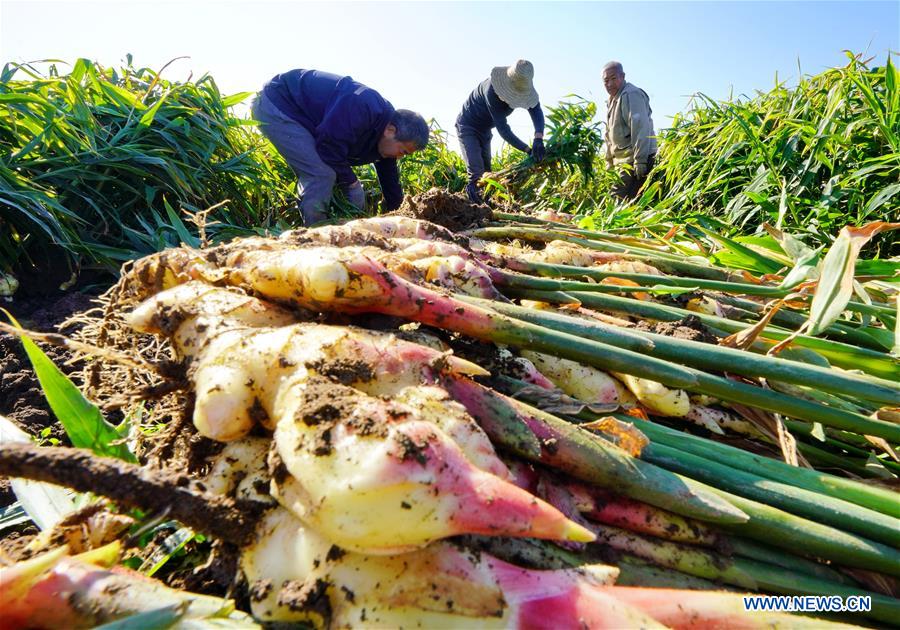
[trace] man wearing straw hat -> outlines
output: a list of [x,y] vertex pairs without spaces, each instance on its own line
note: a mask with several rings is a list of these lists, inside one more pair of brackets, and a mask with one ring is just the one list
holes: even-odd
[[[518,150],[529,153],[537,163],[544,158],[543,136],[544,126],[544,116],[533,83],[534,68],[528,60],[518,60],[514,65],[493,68],[490,77],[479,84],[468,97],[456,121],[456,126],[463,158],[466,164],[468,180],[465,191],[471,201],[480,202],[482,198],[477,183],[484,173],[491,170],[491,130],[495,127],[503,139]],[[507,121],[514,108],[526,108],[532,120],[535,132],[531,148],[513,133]]]
[[397,158],[425,148],[431,131],[421,115],[408,110],[396,109],[376,91],[348,77],[316,70],[296,69],[276,76],[267,83],[252,104],[252,114],[260,124],[260,129],[285,159],[298,177],[299,206],[305,225],[309,226],[327,220],[326,210],[335,186],[342,190],[351,204],[361,210],[365,205],[365,191],[350,166],[374,163],[384,198],[384,210],[394,210],[399,206],[403,196],[399,176]]
[[625,81],[625,75],[621,62],[612,61],[603,66],[602,77],[604,86],[610,97],[607,106],[606,159],[609,169],[618,169],[621,182],[612,192],[622,199],[631,199],[635,197],[645,182],[647,175],[654,165],[657,148],[648,96],[645,91]]

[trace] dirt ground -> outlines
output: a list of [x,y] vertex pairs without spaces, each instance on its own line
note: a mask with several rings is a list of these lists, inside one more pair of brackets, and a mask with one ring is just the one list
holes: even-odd
[[[58,439],[61,444],[69,444],[62,426],[58,424],[49,407],[21,342],[18,338],[0,333],[0,415],[5,416],[27,433],[37,436],[46,428],[51,428],[47,438]],[[23,327],[40,332],[54,332],[71,333],[74,329],[60,329],[59,325],[74,314],[92,308],[94,295],[80,292],[74,292],[49,298],[27,297],[0,304],[14,316]],[[41,344],[42,349],[62,371],[78,383],[80,366],[68,364],[71,354],[65,349]],[[14,499],[6,479],[0,479],[0,506],[10,504]]]
[[432,222],[442,226],[454,232],[480,227],[492,219],[492,211],[489,206],[470,202],[464,196],[450,193],[441,189],[434,188],[424,193],[406,198],[400,208],[392,214],[420,219]]
[[[20,339],[0,333],[0,414],[12,420],[24,430],[36,436],[46,426],[52,427],[54,437],[64,439],[62,428],[56,425]],[[68,332],[58,328],[69,316],[93,307],[92,296],[82,293],[71,293],[50,302],[37,299],[29,299],[3,306],[13,314],[23,327],[40,332]],[[66,373],[77,379],[77,367],[65,364],[71,357],[67,350],[41,344],[42,350]]]

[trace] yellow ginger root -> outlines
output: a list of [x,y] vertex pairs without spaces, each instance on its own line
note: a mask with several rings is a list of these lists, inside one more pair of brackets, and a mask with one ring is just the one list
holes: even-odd
[[263,437],[247,437],[226,444],[221,452],[214,458],[212,467],[203,482],[209,492],[234,498],[272,504],[276,501],[269,493],[270,475],[267,468],[267,456],[271,446],[271,440]]
[[[522,354],[533,361],[540,371],[549,378],[566,393],[585,402],[615,402],[624,408],[632,407],[638,401],[652,413],[664,416],[681,417],[687,414],[691,406],[688,394],[683,390],[669,388],[657,382],[621,373],[612,372],[613,378],[601,370],[565,359],[526,350]],[[522,306],[543,310],[556,310],[548,304],[523,300]],[[592,394],[599,397],[608,399],[587,399]],[[579,314],[580,317],[590,318]]]
[[588,267],[601,263],[608,263],[619,259],[619,254],[602,252],[591,250],[563,241],[556,240],[548,243],[543,250],[537,250],[531,261],[552,264],[559,264]]
[[743,604],[745,594],[615,586],[618,569],[601,565],[549,571],[529,570],[509,564],[483,552],[474,553],[447,543],[436,543],[416,552],[386,556],[368,556],[340,550],[282,510],[269,512],[259,529],[258,542],[243,553],[242,568],[249,582],[253,615],[262,622],[306,623],[316,628],[503,628],[510,629],[542,627],[607,629],[634,628],[845,628],[850,626],[781,613],[746,613]]
[[302,301],[300,305],[315,308],[320,304],[327,305],[336,299],[359,300],[381,296],[383,292],[380,284],[368,275],[353,274],[342,261],[354,257],[380,259],[385,253],[375,248],[343,247],[311,247],[298,249],[290,248],[272,251],[240,251],[229,255],[225,260],[225,267],[229,270],[228,281],[231,285],[248,286],[268,299],[290,302],[299,297]]
[[484,257],[497,258],[513,258],[521,260],[530,260],[536,250],[527,249],[494,241],[483,241],[479,239],[472,241],[474,250]]
[[393,253],[394,257],[410,261],[413,267],[421,271],[426,280],[448,289],[460,291],[474,296],[505,300],[492,283],[497,270],[489,266],[460,245],[448,242],[406,238],[396,238],[389,241],[391,245],[396,247]]
[[522,261],[585,267],[593,266],[600,262],[611,262],[619,259],[619,255],[589,250],[563,241],[552,241],[543,249],[538,250],[522,248],[491,241],[478,241],[477,246],[490,255],[501,258],[507,258]]
[[692,406],[708,406],[716,404],[720,402],[719,399],[706,394],[694,393],[690,393],[690,399]]
[[565,223],[574,223],[578,217],[574,214],[549,210],[545,210],[535,214],[536,218],[546,221],[560,222]]
[[278,238],[278,242],[293,246],[328,246],[343,247],[347,246],[366,247],[375,247],[389,252],[394,248],[387,239],[373,232],[360,229],[354,229],[348,224],[341,225],[329,225],[312,228],[306,228],[282,232]]
[[458,403],[454,403],[443,389],[425,386],[405,388],[386,401],[322,379],[310,379],[286,389],[274,438],[277,451],[273,487],[279,502],[320,533],[345,549],[368,553],[397,553],[463,532],[561,539],[592,540],[595,536],[548,505],[511,483],[508,470],[495,454],[489,440]]
[[665,275],[657,268],[643,262],[635,260],[619,260],[611,262],[604,263],[597,266],[602,271],[618,273],[628,273],[650,275],[656,275],[660,276]]
[[763,434],[749,422],[727,411],[694,403],[684,417],[716,434],[724,435],[726,431],[755,438],[764,438]]
[[[197,396],[193,422],[200,432],[210,438],[225,441],[245,436],[257,420],[271,430],[279,414],[277,399],[288,379],[307,378],[311,372],[389,392],[390,388],[421,381],[423,371],[444,369],[479,374],[485,372],[474,365],[452,356],[433,351],[423,352],[414,344],[407,344],[389,335],[371,335],[355,329],[319,325],[301,324],[274,329],[236,329],[215,337],[197,356],[192,373]],[[380,361],[380,353],[394,344],[407,351],[391,361]]]
[[540,373],[548,378],[565,393],[587,404],[600,403],[606,404],[619,403],[619,394],[614,379],[604,372],[596,368],[579,363],[575,361],[533,351],[523,350],[521,355],[532,362]]
[[401,325],[398,332],[396,333],[399,338],[420,345],[445,353],[451,351],[451,347],[437,336],[424,330],[420,329],[417,323]]
[[438,256],[458,256],[470,260],[475,260],[474,255],[462,246],[454,243],[443,241],[426,240],[415,238],[392,238],[386,242],[395,247],[394,251],[396,255],[409,260],[413,260]]
[[616,379],[613,379],[614,385],[617,391],[618,399],[620,408],[629,409],[639,406],[639,401],[631,391],[620,381]]
[[235,610],[233,601],[171,588],[156,580],[116,564],[121,554],[121,543],[115,542],[93,550],[75,555],[65,545],[4,567],[0,572],[0,625],[5,630],[57,628],[74,629],[106,627],[161,627],[161,624],[149,624],[137,620],[137,615],[146,614],[152,618],[159,615],[160,610],[170,610],[176,613],[164,626],[171,628],[240,628],[248,630],[261,628],[249,615]]
[[454,290],[470,295],[490,299],[505,299],[494,286],[489,274],[482,266],[477,263],[458,256],[433,256],[410,261],[412,266],[422,272],[427,281],[447,289]]
[[143,300],[157,293],[204,277],[213,277],[216,273],[216,265],[205,259],[200,251],[184,248],[173,248],[136,260],[131,269],[125,271],[120,282],[124,294],[118,297],[121,301],[133,300],[138,301]]
[[[184,285],[155,296],[150,304],[165,305],[170,334],[184,340],[178,345],[191,360],[190,377],[196,389],[194,424],[202,434],[224,442],[244,437],[257,421],[275,431],[275,440],[283,467],[292,474],[275,478],[279,500],[344,547],[375,552],[420,545],[441,537],[463,533],[486,533],[557,538],[593,539],[593,535],[507,481],[508,473],[485,435],[460,405],[451,401],[444,390],[418,387],[423,382],[436,382],[438,375],[487,374],[480,367],[451,355],[398,339],[393,335],[346,327],[306,324],[258,328],[217,325],[204,309],[233,299],[227,290]],[[131,321],[139,330],[159,323],[153,308],[143,304]],[[186,343],[184,329],[199,331],[196,319],[205,321],[203,329],[218,331],[195,344]],[[179,311],[177,297],[187,300]],[[259,309],[248,309],[257,318]]]
[[[293,295],[302,294],[308,301],[326,303],[338,293],[359,299],[366,285],[379,285],[365,279],[370,266],[364,261],[367,256],[407,279],[417,281],[421,275],[407,262],[424,258],[457,256],[467,261],[465,271],[489,278],[492,270],[463,246],[467,241],[439,225],[405,217],[374,217],[350,222],[345,225],[286,231],[277,238],[251,237],[237,240],[203,251],[181,248],[167,250],[140,260],[125,274],[125,296],[141,300],[155,293],[192,280],[252,288],[271,299],[286,299],[277,290],[269,294],[269,289],[279,285]],[[460,274],[460,269],[440,275]],[[486,295],[483,287],[478,295]]]
[[603,589],[612,584],[618,572],[617,568],[594,564],[578,569],[535,571],[510,565],[485,553],[472,553],[442,541],[410,553],[382,556],[365,555],[341,550],[283,510],[275,510],[266,515],[259,528],[258,543],[245,550],[240,563],[250,585],[253,616],[262,621],[303,622],[318,628],[386,627],[461,628],[525,628],[541,619],[552,618],[558,627],[575,627],[580,622],[592,628],[661,627],[651,618],[605,595]]
[[[181,355],[192,359],[190,376],[197,395],[194,414],[194,424],[202,435],[226,442],[244,436],[258,421],[269,428],[274,428],[275,400],[284,379],[296,372],[306,375],[309,369],[350,382],[376,383],[384,391],[421,382],[425,374],[434,370],[476,375],[487,374],[481,367],[453,356],[400,340],[390,334],[370,332],[352,328],[307,324],[269,328],[268,323],[287,323],[293,319],[287,311],[232,290],[210,287],[196,281],[161,293],[141,305],[127,317],[130,325],[138,331],[168,334]],[[224,304],[226,314],[220,321],[215,314]]]
[[401,277],[416,283],[420,280],[427,280],[447,289],[462,291],[476,296],[497,299],[501,297],[493,285],[489,269],[477,261],[465,259],[459,256],[434,256],[409,260],[403,252],[393,253],[370,247],[322,247],[292,248],[272,251],[263,250],[251,251],[242,250],[226,258],[228,284],[248,286],[268,299],[294,303],[313,309],[327,309],[336,302],[357,303],[364,307],[367,300],[377,300],[384,296],[384,278],[354,271],[352,267],[354,261],[367,266],[373,260]]
[[135,264],[135,269],[125,275],[125,290],[139,299],[144,299],[156,293],[194,280],[217,285],[225,284],[252,290],[270,300],[280,301],[302,307],[313,308],[330,305],[336,298],[357,301],[383,297],[384,290],[378,279],[366,274],[352,271],[348,264],[355,262],[365,266],[375,260],[382,260],[397,273],[418,273],[407,261],[376,247],[301,245],[293,245],[287,240],[250,238],[221,246],[203,256],[198,252],[184,248],[168,250],[142,259]]
[[391,239],[398,238],[411,238],[427,240],[442,240],[450,242],[457,242],[461,239],[448,229],[436,224],[423,220],[399,216],[384,216],[382,217],[372,217],[354,220],[344,224],[348,229],[368,231],[383,237]]
[[125,273],[119,289],[120,304],[136,298],[143,298],[168,287],[197,280],[216,285],[237,287],[276,303],[310,311],[354,313],[379,312],[439,325],[453,321],[464,327],[480,328],[478,317],[462,316],[467,308],[427,286],[426,274],[454,291],[466,290],[495,299],[503,299],[492,283],[494,270],[473,258],[445,258],[421,262],[422,270],[401,254],[371,246],[345,246],[300,245],[273,239],[248,239],[206,250],[200,258],[190,251],[172,250],[139,261],[140,272]]
[[222,289],[196,280],[175,286],[141,303],[125,318],[129,325],[139,331],[163,335],[170,338],[180,356],[195,356],[208,340],[230,329],[248,327],[258,328],[283,326],[296,322],[296,316],[289,311],[278,306],[247,295],[236,289]]
[[690,409],[690,400],[688,394],[683,390],[669,388],[658,382],[621,373],[613,372],[614,376],[623,382],[628,389],[632,392],[639,402],[653,414],[670,417],[681,417],[686,415]]
[[346,246],[376,246],[388,250],[392,248],[390,241],[404,240],[408,242],[415,241],[444,241],[448,243],[461,242],[461,239],[448,229],[430,222],[409,217],[395,216],[382,216],[358,219],[339,225],[332,225],[285,231],[279,236],[279,240],[299,244],[317,243],[321,245]]
[[723,316],[722,311],[717,301],[707,296],[702,296],[702,297],[690,299],[686,305],[686,309],[692,311],[708,315]]

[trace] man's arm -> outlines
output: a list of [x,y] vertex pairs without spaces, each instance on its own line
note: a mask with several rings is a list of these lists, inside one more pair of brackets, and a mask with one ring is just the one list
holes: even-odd
[[383,158],[374,163],[379,182],[384,198],[384,211],[391,211],[397,209],[402,202],[403,194],[399,176],[399,171],[397,160],[392,158]]
[[535,133],[535,137],[543,137],[543,134],[545,126],[545,120],[543,111],[539,103],[528,110],[530,116],[533,123]]
[[649,100],[640,92],[632,92],[622,95],[622,109],[630,128],[633,151],[633,163],[637,172],[639,166],[643,167],[645,175],[651,146],[650,138],[653,134],[649,104]]
[[524,142],[513,133],[507,121],[506,117],[498,115],[493,111],[491,111],[492,118],[499,135],[507,142],[515,148],[526,153],[530,146]]

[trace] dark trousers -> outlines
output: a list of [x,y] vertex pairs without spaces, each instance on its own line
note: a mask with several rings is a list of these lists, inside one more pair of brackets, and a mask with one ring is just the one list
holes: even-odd
[[490,130],[483,131],[466,126],[457,125],[456,127],[463,159],[466,165],[468,182],[466,186],[466,192],[470,201],[481,202],[481,195],[476,184],[483,174],[491,170],[491,144],[492,134]]
[[[622,199],[633,199],[636,197],[646,181],[646,177],[635,177],[633,170],[626,170],[622,169],[618,174],[620,178],[620,183],[613,187],[612,193]],[[656,155],[655,154],[648,156],[648,172],[654,167]]]
[[253,116],[260,124],[260,130],[272,143],[298,177],[298,204],[304,223],[308,227],[328,219],[327,208],[331,199],[336,177],[335,171],[323,162],[316,149],[316,141],[312,134],[298,122],[285,115],[264,93],[260,93],[252,102],[251,111]]

